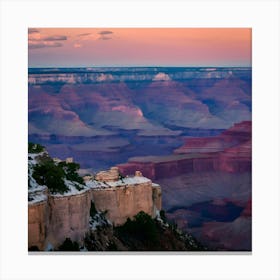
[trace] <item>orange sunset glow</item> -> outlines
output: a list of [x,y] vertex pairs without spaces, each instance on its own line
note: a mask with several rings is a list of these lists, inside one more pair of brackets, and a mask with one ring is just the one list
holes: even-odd
[[29,28],[28,33],[29,67],[83,67],[106,66],[247,66],[251,66],[251,28]]

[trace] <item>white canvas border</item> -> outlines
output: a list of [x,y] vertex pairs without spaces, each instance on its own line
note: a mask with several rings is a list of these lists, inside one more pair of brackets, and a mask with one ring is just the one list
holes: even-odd
[[[206,0],[184,1],[45,1],[1,1],[1,118],[1,195],[0,212],[1,216],[0,273],[1,279],[218,279],[280,279],[279,264],[279,203],[279,85],[279,2],[270,0],[218,1]],[[67,256],[63,255],[51,256],[31,256],[27,254],[27,168],[26,163],[27,143],[27,27],[149,27],[253,27],[253,251],[252,255],[125,255],[117,256],[111,255]]]

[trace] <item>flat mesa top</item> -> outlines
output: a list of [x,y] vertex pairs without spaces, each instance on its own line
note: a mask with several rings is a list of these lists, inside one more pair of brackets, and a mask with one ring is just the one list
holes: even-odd
[[170,155],[164,156],[149,156],[137,157],[133,157],[129,158],[129,163],[146,163],[148,162],[153,163],[166,162],[176,160],[181,160],[195,158],[201,158],[212,157],[214,153],[191,153],[187,154]]
[[117,181],[112,181],[104,182],[93,180],[86,182],[86,185],[90,188],[111,188],[121,186],[131,185],[135,185],[144,183],[151,182],[151,180],[145,177],[135,176],[133,177],[128,177],[121,179]]

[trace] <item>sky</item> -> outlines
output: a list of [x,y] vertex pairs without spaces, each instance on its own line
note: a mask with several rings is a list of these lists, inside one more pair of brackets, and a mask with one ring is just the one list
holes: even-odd
[[29,67],[84,67],[117,66],[220,66],[251,66],[251,28],[28,28],[28,57]]

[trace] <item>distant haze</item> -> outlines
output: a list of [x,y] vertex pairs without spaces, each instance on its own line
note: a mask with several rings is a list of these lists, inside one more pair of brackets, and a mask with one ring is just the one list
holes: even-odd
[[247,66],[251,66],[251,28],[101,28],[29,28],[28,33],[29,67],[83,67],[106,66]]

